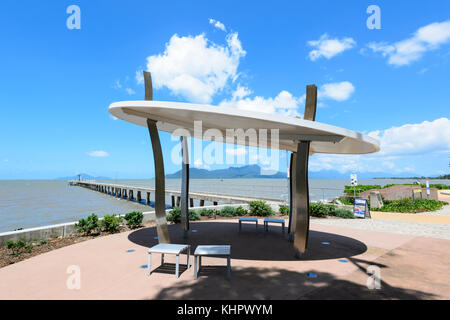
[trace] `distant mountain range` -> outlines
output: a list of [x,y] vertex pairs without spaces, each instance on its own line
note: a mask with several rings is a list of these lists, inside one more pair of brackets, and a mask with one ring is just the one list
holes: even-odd
[[[190,179],[233,179],[244,178],[248,179],[259,178],[269,178],[282,179],[287,178],[286,172],[274,172],[274,174],[261,174],[264,169],[257,165],[246,165],[248,166],[226,168],[226,169],[209,170],[192,167],[190,167],[189,173]],[[393,175],[392,173],[382,172],[367,172],[363,173],[357,173],[358,179],[412,179],[417,179],[422,176],[409,173],[399,174]],[[342,173],[336,170],[323,170],[319,171],[309,171],[309,178],[314,179],[350,179],[351,172]],[[100,176],[92,176],[88,174],[82,173],[80,177],[84,180],[107,180],[112,178]],[[166,178],[171,179],[181,179],[181,170],[174,173],[166,175]],[[77,175],[73,176],[56,178],[58,180],[74,180],[79,179]],[[444,179],[449,176],[444,176],[438,178]]]
[[[261,175],[261,168],[257,165],[246,165],[248,166],[236,167],[231,167],[226,169],[210,170],[202,169],[191,167],[189,174],[191,179],[217,179],[256,178],[275,178],[280,179],[287,178],[287,174],[284,172],[277,172],[272,175]],[[350,179],[350,174],[353,172],[347,172],[343,173],[336,170],[323,170],[319,171],[309,171],[309,178],[314,179]],[[411,173],[407,174],[398,174],[394,177],[391,173],[383,172],[366,172],[364,173],[357,173],[358,179],[378,179],[385,178],[389,179],[402,178],[407,178],[411,177]],[[172,174],[166,175],[166,178],[181,179],[181,170],[180,170]]]
[[[84,180],[108,180],[112,178],[99,176],[95,177],[84,173],[81,173],[81,179]],[[62,177],[56,178],[56,180],[78,180],[78,175],[74,175],[76,176]]]
[[[276,172],[272,174],[268,174],[270,172],[266,172],[267,174],[260,174],[265,171],[257,165],[246,165],[248,166],[236,167],[232,167],[224,169],[211,170],[201,169],[193,167],[190,167],[189,172],[189,179],[228,179],[245,178],[249,179],[254,178],[286,178],[286,173],[280,172]],[[171,179],[180,179],[182,171],[180,170],[172,174],[166,175],[166,178]]]
[[[309,171],[309,178],[318,179],[350,179],[350,174],[354,172],[346,172],[342,173],[336,170],[323,170],[319,171]],[[359,172],[357,175],[358,179],[383,179],[381,178],[390,179],[403,179],[412,177],[411,173],[396,174],[395,177],[392,173],[382,172],[362,172],[364,173]]]

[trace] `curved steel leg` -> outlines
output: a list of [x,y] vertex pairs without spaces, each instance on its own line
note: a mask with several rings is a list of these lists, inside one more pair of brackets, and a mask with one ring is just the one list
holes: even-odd
[[296,199],[292,196],[295,195],[294,189],[295,189],[295,172],[296,161],[297,157],[295,152],[293,152],[290,157],[289,188],[289,223],[288,227],[289,241],[292,242],[294,241],[295,229],[295,220],[296,216],[294,212],[294,208],[296,208]]
[[155,172],[155,212],[157,228],[158,239],[159,243],[170,243],[170,240],[167,223],[165,207],[165,185],[164,166],[162,153],[159,136],[155,121],[147,119],[147,123],[152,144]]
[[[162,151],[156,121],[147,118],[147,124],[151,140],[153,152],[155,172],[155,211],[158,239],[159,243],[170,243],[170,240],[167,223],[165,207],[165,182],[164,165]],[[144,71],[145,91],[145,100],[153,100],[153,93],[151,76],[150,72]]]
[[[297,141],[297,151],[291,158],[291,209],[290,213],[292,221],[290,221],[290,240],[294,242],[294,247],[297,257],[306,252],[308,242],[309,230],[309,196],[308,173],[308,163],[310,151],[310,141]],[[308,85],[307,88],[304,118],[306,120],[314,121],[316,116],[317,96],[317,87],[314,85]]]
[[187,141],[187,137],[181,137],[182,155],[182,168],[181,203],[180,207],[181,215],[181,221],[182,227],[184,231],[184,236],[186,239],[189,228],[189,212],[188,214],[189,208],[188,204],[189,196],[189,158]]
[[295,173],[293,193],[294,201],[293,213],[294,219],[292,223],[294,234],[294,245],[297,255],[305,253],[307,246],[309,231],[309,199],[308,176],[308,162],[310,141],[302,141],[298,143],[297,152],[297,156],[295,168]]

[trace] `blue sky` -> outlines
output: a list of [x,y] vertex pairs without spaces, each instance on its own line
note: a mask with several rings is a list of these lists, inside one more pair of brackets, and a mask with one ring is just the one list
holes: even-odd
[[[1,2],[0,18],[1,60],[0,95],[2,139],[0,145],[0,179],[41,179],[72,175],[79,172],[121,178],[148,178],[154,175],[152,153],[147,129],[111,118],[107,110],[110,103],[123,100],[143,100],[144,88],[136,74],[151,67],[155,86],[154,100],[195,102],[234,106],[245,109],[303,115],[305,85],[315,83],[319,89],[319,104],[316,120],[369,134],[381,139],[381,153],[364,156],[313,155],[310,160],[310,170],[333,169],[342,172],[391,172],[397,174],[437,175],[449,172],[450,140],[450,1],[437,1],[257,1],[131,1],[29,1],[5,0]],[[177,171],[180,167],[169,160],[174,144],[169,134],[161,133],[167,173]],[[368,6],[374,4],[381,9],[381,29],[369,29],[366,24]],[[68,29],[66,8],[77,4],[81,11],[81,29]],[[201,83],[201,90],[188,81],[176,82],[180,77]],[[281,171],[285,170],[285,152],[280,154]],[[178,67],[175,73],[168,71],[170,65]],[[210,165],[211,170],[227,165]]]

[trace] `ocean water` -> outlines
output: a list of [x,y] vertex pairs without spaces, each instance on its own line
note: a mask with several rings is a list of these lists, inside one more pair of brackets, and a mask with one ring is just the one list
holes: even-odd
[[[135,210],[144,211],[154,210],[151,207],[120,199],[79,187],[69,186],[66,180],[0,180],[0,232],[10,231],[20,228],[28,228],[67,222],[76,221],[92,213],[102,216],[109,213],[122,214]],[[205,192],[277,199],[287,202],[288,188],[288,179],[191,179],[190,184],[190,191]],[[311,200],[332,199],[342,194],[345,185],[350,183],[345,179],[311,179],[309,183]],[[360,180],[359,184],[375,184],[384,185],[392,183],[412,183],[414,180],[404,179],[371,179],[369,180]],[[105,180],[105,182],[136,186],[154,186],[154,180]],[[180,190],[181,181],[176,179],[166,179],[166,189]],[[430,180],[430,183],[441,183],[450,184],[450,180]],[[170,199],[166,198],[166,204],[170,204]],[[155,200],[152,193],[151,200]],[[196,201],[193,205],[199,205]]]

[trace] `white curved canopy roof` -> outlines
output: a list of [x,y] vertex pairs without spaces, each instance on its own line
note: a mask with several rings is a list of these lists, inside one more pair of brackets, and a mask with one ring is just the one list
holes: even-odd
[[[156,121],[158,130],[173,133],[175,129],[183,128],[189,131],[194,138],[194,121],[202,121],[202,130],[204,134],[207,129],[217,129],[221,132],[225,143],[226,129],[255,129],[258,133],[260,129],[267,129],[268,134],[267,141],[267,148],[276,148],[282,150],[297,151],[297,141],[306,140],[311,141],[310,153],[349,154],[365,154],[379,151],[379,144],[377,140],[357,132],[313,121],[279,115],[223,107],[175,102],[153,101],[123,101],[110,104],[109,111],[112,115],[120,119],[142,126],[147,127],[147,118]],[[270,146],[270,135],[271,129],[279,129],[279,145]],[[235,144],[259,147],[250,138],[240,141],[234,140]],[[204,141],[212,138],[203,137]]]

